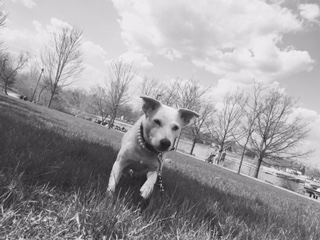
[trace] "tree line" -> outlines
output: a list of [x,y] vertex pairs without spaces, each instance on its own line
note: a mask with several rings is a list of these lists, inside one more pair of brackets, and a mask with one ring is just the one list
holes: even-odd
[[209,88],[204,88],[197,84],[195,80],[191,79],[183,83],[177,79],[168,84],[164,84],[155,79],[151,79],[146,77],[143,82],[142,87],[142,93],[151,96],[156,97],[160,96],[163,103],[173,106],[186,107],[200,112],[200,117],[193,122],[185,131],[193,143],[189,154],[193,153],[194,145],[201,140],[205,133],[210,133],[210,140],[214,143],[220,146],[220,153],[226,148],[229,148],[230,144],[236,143],[241,146],[243,150],[241,156],[238,172],[240,173],[241,165],[247,150],[251,151],[257,159],[257,168],[254,176],[257,177],[262,163],[269,159],[281,161],[282,160],[297,160],[309,155],[312,151],[301,148],[309,132],[308,123],[304,122],[301,116],[294,116],[294,111],[297,106],[297,100],[286,95],[281,89],[275,88],[271,89],[261,83],[253,81],[251,93],[245,93],[238,89],[232,92],[227,93],[221,105],[217,106],[209,95]]
[[[182,137],[189,139],[193,143],[189,153],[192,155],[196,144],[204,141],[215,144],[220,146],[220,153],[225,149],[235,144],[242,147],[239,172],[246,152],[250,151],[257,158],[257,165],[255,177],[257,177],[262,163],[268,160],[296,160],[307,156],[312,152],[301,147],[309,132],[308,124],[299,116],[293,115],[297,105],[297,100],[288,96],[278,88],[270,88],[253,80],[251,91],[245,92],[238,89],[228,92],[221,103],[216,103],[210,93],[213,86],[205,87],[201,85],[193,78],[186,80],[177,79],[166,82],[162,82],[153,77],[145,76],[139,86],[138,93],[156,98],[164,104],[175,107],[186,108],[199,112],[200,117],[194,120],[182,133]],[[84,69],[82,48],[83,31],[77,27],[69,26],[62,26],[52,32],[49,39],[41,49],[40,56],[32,57],[29,53],[25,52],[15,55],[9,52],[5,46],[5,42],[0,41],[0,79],[4,93],[8,95],[8,88],[14,87],[25,94],[29,100],[38,103],[51,107],[60,103],[62,108],[66,105],[100,116],[102,121],[109,119],[108,124],[109,129],[113,126],[116,117],[123,115],[129,120],[136,118],[140,112],[132,109],[129,103],[131,99],[130,87],[132,82],[139,74],[139,70],[133,63],[122,60],[115,60],[108,65],[108,72],[103,85],[94,85],[89,91],[81,90],[71,90],[65,87],[75,84]],[[5,27],[6,17],[3,7],[0,11],[0,32]],[[28,68],[28,71],[20,72],[24,68]]]

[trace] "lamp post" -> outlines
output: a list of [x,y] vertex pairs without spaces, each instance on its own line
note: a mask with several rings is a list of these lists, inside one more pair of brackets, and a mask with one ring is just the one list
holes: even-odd
[[38,80],[34,91],[31,99],[31,102],[33,102],[33,99],[38,85],[44,70],[42,67],[40,75]]

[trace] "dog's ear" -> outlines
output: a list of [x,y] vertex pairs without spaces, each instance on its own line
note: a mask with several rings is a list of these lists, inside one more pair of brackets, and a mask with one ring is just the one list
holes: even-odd
[[142,100],[143,98],[144,103],[142,107],[143,110],[146,116],[148,116],[150,112],[154,111],[155,110],[161,106],[161,103],[155,99],[147,96],[141,96]]
[[180,113],[180,116],[183,121],[183,126],[184,126],[188,125],[193,117],[199,117],[199,114],[193,111],[186,109],[185,109],[182,108],[177,111]]

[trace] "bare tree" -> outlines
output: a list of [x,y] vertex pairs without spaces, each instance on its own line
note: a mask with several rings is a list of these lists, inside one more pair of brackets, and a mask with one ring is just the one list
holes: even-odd
[[17,72],[23,68],[27,63],[29,59],[29,54],[25,52],[21,52],[18,57],[13,57],[11,54],[7,53],[0,53],[0,79],[3,81],[4,85],[4,90],[5,94],[9,94],[7,92],[8,87],[9,87],[15,83],[16,79]]
[[4,7],[4,5],[1,5],[2,4],[0,3],[1,6],[0,7],[0,28],[4,27],[5,26],[6,18],[7,18],[7,14],[5,14]]
[[[4,28],[6,22],[7,16],[7,14],[5,12],[4,5],[1,5],[2,3],[0,2],[1,7],[0,5],[0,31],[3,27]],[[3,42],[0,38],[0,52],[4,49],[2,49],[3,47]]]
[[204,87],[199,84],[196,80],[192,78],[186,81],[181,81],[176,87],[177,89],[175,99],[175,103],[176,107],[186,108],[192,110],[197,111],[195,110],[200,109],[200,107],[202,103],[208,101],[205,99],[205,95],[211,87],[212,86],[206,87]]
[[180,82],[181,80],[177,78],[178,79],[176,79],[172,81],[168,81],[170,82],[166,84],[166,89],[164,93],[162,94],[161,99],[162,103],[169,106],[173,106],[176,104],[178,95],[178,90],[180,87]]
[[90,91],[90,92],[92,99],[93,107],[97,113],[101,116],[101,120],[104,121],[108,116],[110,111],[108,103],[107,92],[106,88],[101,87],[103,86],[97,85],[93,87],[92,87]]
[[142,94],[143,95],[149,96],[159,100],[164,96],[165,96],[166,91],[166,87],[164,84],[160,83],[158,79],[154,78],[151,78],[147,76],[145,76],[140,87],[140,91]]
[[112,62],[109,66],[109,73],[106,79],[106,86],[108,99],[108,103],[110,111],[110,119],[108,127],[110,128],[113,126],[117,113],[118,109],[129,101],[128,90],[130,83],[138,73],[138,71],[135,67],[133,63],[126,63],[122,60],[118,60]]
[[64,93],[64,94],[63,98],[65,102],[73,108],[83,111],[87,111],[86,107],[90,101],[89,96],[87,91],[83,89],[76,88],[74,89],[68,89],[63,91]]
[[220,145],[219,151],[220,156],[226,144],[230,144],[230,143],[234,142],[234,138],[240,134],[240,129],[239,127],[243,111],[242,111],[245,101],[244,94],[238,90],[232,93],[228,93],[225,97],[222,107],[218,109],[212,121],[208,126],[208,129],[211,134],[213,141]]
[[[210,86],[205,88],[202,86],[198,84],[196,80],[192,78],[192,79],[181,81],[178,82],[178,78],[175,82],[172,82],[171,90],[170,94],[172,94],[171,97],[172,105],[178,108],[184,108],[192,110],[197,112],[200,108],[201,110],[201,105],[205,102],[210,102],[210,100],[205,98],[205,94],[207,93],[210,88]],[[180,134],[177,140],[176,144],[176,148],[177,148],[179,143],[181,134],[184,132],[180,132]],[[202,122],[197,122],[198,125]],[[196,131],[193,132],[196,133]]]
[[194,119],[194,120],[185,130],[185,131],[192,140],[192,146],[190,151],[190,155],[192,155],[195,147],[195,144],[201,140],[202,135],[206,133],[207,132],[205,127],[208,120],[212,119],[215,109],[213,105],[208,102],[203,104],[204,105],[200,111],[199,118]]
[[294,160],[298,158],[305,157],[309,155],[311,151],[301,149],[301,145],[308,135],[309,131],[308,124],[303,122],[300,116],[295,117],[292,115],[296,102],[293,98],[287,96],[276,88],[267,95],[261,101],[263,111],[259,115],[256,122],[255,131],[250,138],[250,142],[251,148],[258,158],[257,169],[256,167],[255,177],[258,177],[259,171],[262,163],[264,159],[279,160]]
[[44,93],[47,89],[47,85],[43,83],[41,85],[40,83],[40,88],[38,93],[36,102],[37,104],[41,102],[41,97],[42,93]]
[[28,71],[22,71],[24,72],[18,74],[17,76],[17,80],[15,84],[15,89],[17,89],[22,95],[27,96],[27,98],[31,101],[33,101],[34,96],[37,89],[36,87],[38,80],[40,80],[39,76],[41,75],[41,69],[36,63],[32,62],[30,63],[32,64],[28,63]]
[[248,96],[248,98],[245,102],[245,107],[244,105],[241,123],[240,127],[242,131],[242,137],[244,140],[244,144],[239,143],[239,138],[235,137],[235,141],[240,145],[242,146],[243,150],[242,152],[238,170],[238,174],[240,173],[242,164],[244,157],[245,153],[247,150],[247,146],[249,142],[250,138],[253,133],[255,129],[255,124],[259,116],[263,110],[262,108],[261,101],[261,93],[264,89],[262,84],[256,83],[254,80],[253,85],[253,94]]
[[82,61],[83,57],[83,54],[81,50],[82,35],[82,31],[76,28],[72,27],[68,27],[64,26],[52,33],[51,39],[50,40],[41,53],[41,58],[44,70],[45,79],[47,84],[48,89],[50,89],[51,96],[48,105],[50,107],[53,97],[58,94],[58,90],[75,82],[76,79],[79,75],[84,69]]

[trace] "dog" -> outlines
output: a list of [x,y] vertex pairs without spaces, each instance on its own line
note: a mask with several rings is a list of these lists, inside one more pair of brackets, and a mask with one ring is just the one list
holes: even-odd
[[142,109],[144,113],[128,132],[124,135],[121,143],[121,147],[111,171],[108,186],[108,192],[114,193],[117,185],[122,174],[127,170],[138,172],[141,174],[146,174],[147,179],[140,189],[140,196],[144,199],[148,199],[153,191],[154,186],[158,178],[160,189],[163,191],[161,176],[163,165],[163,159],[165,159],[165,154],[173,149],[175,141],[179,135],[182,127],[188,125],[193,117],[199,117],[198,113],[187,109],[177,109],[164,105],[157,100],[147,96],[141,96],[143,103]]

